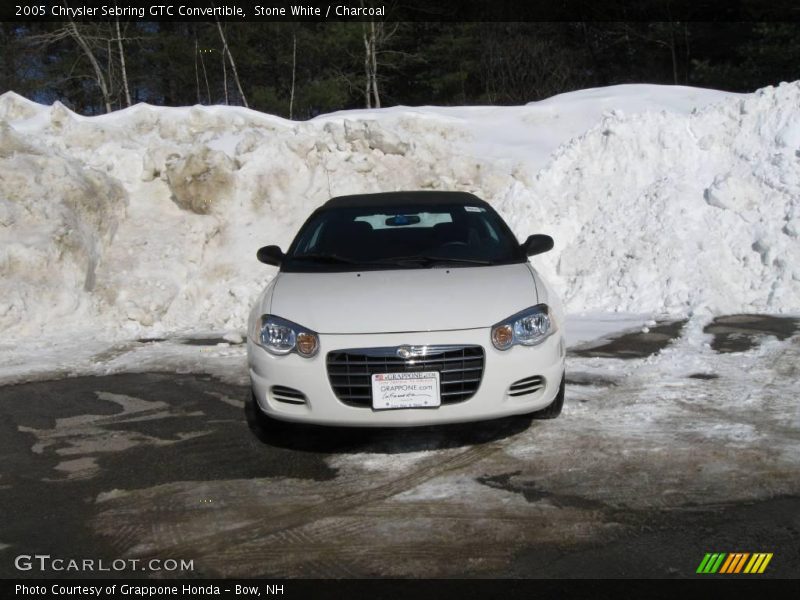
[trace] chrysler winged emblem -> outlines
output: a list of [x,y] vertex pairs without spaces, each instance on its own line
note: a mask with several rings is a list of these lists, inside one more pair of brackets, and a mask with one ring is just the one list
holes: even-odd
[[396,354],[399,358],[406,359],[423,356],[427,353],[427,346],[416,346],[402,345],[397,348]]

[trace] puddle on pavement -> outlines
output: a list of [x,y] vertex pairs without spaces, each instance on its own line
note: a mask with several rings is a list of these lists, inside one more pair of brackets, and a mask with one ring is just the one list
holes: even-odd
[[[187,481],[191,495],[206,485],[225,485],[230,481],[259,482],[262,478],[308,480],[312,486],[335,478],[337,471],[326,463],[324,455],[268,448],[253,438],[242,409],[209,396],[208,391],[243,399],[250,390],[206,377],[157,373],[143,373],[71,378],[0,387],[0,453],[3,457],[0,492],[0,512],[3,516],[3,542],[30,553],[102,557],[109,560],[120,557],[121,550],[111,538],[96,535],[88,524],[98,511],[94,499],[135,490],[146,499],[152,490],[177,489]],[[13,563],[0,564],[0,579],[14,576]],[[120,540],[135,526],[128,521],[120,532]],[[142,576],[132,571],[124,571],[126,576]]]
[[571,355],[583,357],[615,358],[626,359],[644,358],[660,351],[668,346],[671,342],[679,337],[687,321],[687,319],[672,321],[663,321],[650,328],[646,331],[640,330],[626,333],[610,339],[606,338],[599,342],[593,342],[595,345],[578,348],[570,351]]
[[756,347],[768,336],[773,336],[782,341],[800,332],[800,318],[783,316],[748,314],[736,314],[717,317],[708,325],[704,329],[704,333],[714,335],[711,344],[712,349],[720,353],[726,353],[743,352]]
[[556,494],[542,489],[537,486],[535,481],[518,478],[522,471],[516,471],[493,476],[483,476],[476,479],[480,484],[496,489],[522,494],[527,502],[532,503],[544,500],[559,508],[572,507],[587,510],[603,510],[609,508],[605,503],[580,496],[564,494]]

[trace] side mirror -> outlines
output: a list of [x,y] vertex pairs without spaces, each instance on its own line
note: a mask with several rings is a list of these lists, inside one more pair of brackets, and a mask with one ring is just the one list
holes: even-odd
[[257,252],[257,257],[260,262],[271,265],[280,266],[285,256],[279,247],[275,245],[270,245],[260,248]]
[[532,256],[546,252],[554,248],[554,239],[548,235],[540,234],[535,234],[529,236],[525,242],[521,246],[522,250],[526,253],[527,256]]

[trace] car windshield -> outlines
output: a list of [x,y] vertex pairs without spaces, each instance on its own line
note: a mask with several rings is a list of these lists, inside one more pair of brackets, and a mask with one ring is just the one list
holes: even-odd
[[494,265],[524,262],[526,258],[515,237],[497,213],[485,205],[427,205],[422,208],[419,204],[406,206],[344,207],[322,209],[314,213],[303,226],[290,247],[281,268],[285,271],[345,271],[370,269],[423,268]]

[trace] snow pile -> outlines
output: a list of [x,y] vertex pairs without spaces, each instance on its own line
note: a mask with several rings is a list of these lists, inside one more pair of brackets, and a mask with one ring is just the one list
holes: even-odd
[[532,232],[550,232],[556,239],[556,251],[533,260],[562,293],[570,311],[593,310],[688,313],[694,311],[796,311],[800,304],[800,163],[800,84],[793,82],[745,96],[689,88],[625,86],[571,93],[522,107],[405,108],[335,113],[301,124],[234,107],[159,108],[143,105],[90,119],[76,115],[59,104],[44,108],[9,92],[0,97],[0,326],[9,340],[56,330],[63,332],[91,330],[124,336],[202,329],[242,330],[251,301],[275,271],[254,261],[256,248],[269,243],[287,244],[310,211],[333,195],[406,189],[456,189],[474,192],[496,205],[521,238]]
[[558,273],[569,307],[658,311],[682,313],[706,309],[716,312],[758,311],[777,312],[800,310],[800,84],[795,83],[728,100],[686,116],[668,112],[627,115],[617,112],[607,116],[586,134],[559,149],[546,169],[520,182],[533,196],[532,202],[523,191],[513,190],[500,205],[519,231],[532,228],[537,221],[558,239],[557,253],[544,258],[550,274]]
[[[0,231],[2,235],[0,249],[0,322],[5,330],[16,324],[18,331],[27,331],[30,318],[46,322],[49,315],[77,320],[91,317],[90,300],[97,284],[96,271],[105,248],[110,244],[125,209],[127,193],[118,182],[99,171],[84,169],[80,161],[52,153],[45,147],[27,141],[4,123],[0,123]],[[58,328],[58,318],[49,324]]]

